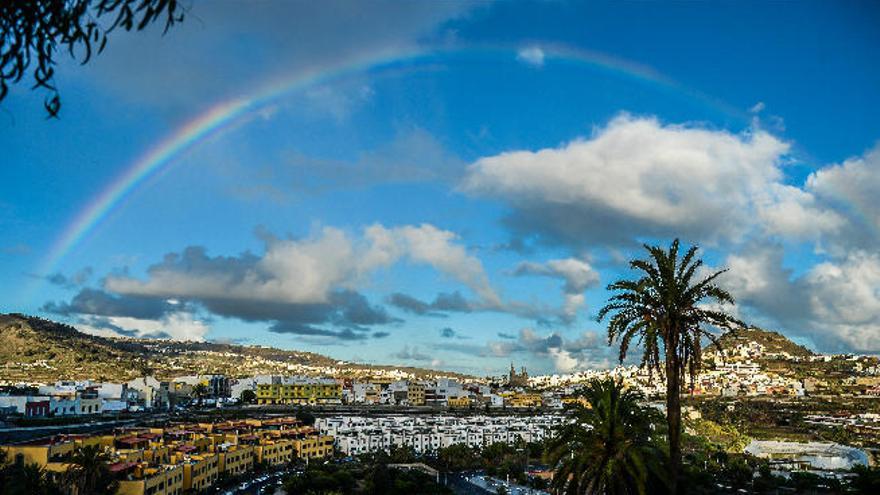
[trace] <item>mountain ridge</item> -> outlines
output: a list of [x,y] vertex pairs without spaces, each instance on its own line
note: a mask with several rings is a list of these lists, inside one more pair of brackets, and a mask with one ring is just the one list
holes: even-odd
[[164,379],[185,375],[206,374],[222,374],[233,377],[253,376],[259,374],[319,374],[319,368],[333,369],[341,376],[353,376],[397,369],[422,378],[435,376],[454,377],[467,377],[463,374],[414,367],[349,363],[316,353],[263,346],[252,346],[224,343],[129,338],[125,337],[114,338],[91,335],[77,330],[74,326],[39,317],[11,313],[0,316],[0,382],[52,382],[60,380],[90,379],[102,381],[125,381],[148,374]]

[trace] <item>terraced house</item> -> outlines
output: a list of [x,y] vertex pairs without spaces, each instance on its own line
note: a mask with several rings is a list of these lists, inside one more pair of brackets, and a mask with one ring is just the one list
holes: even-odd
[[242,477],[260,468],[283,465],[297,459],[315,459],[331,455],[334,450],[334,437],[322,434],[293,418],[282,417],[213,423],[186,423],[168,425],[162,428],[145,428],[123,429],[104,435],[60,435],[46,440],[1,446],[7,452],[7,462],[20,462],[37,465],[51,473],[63,474],[69,467],[68,460],[76,449],[91,445],[97,446],[109,456],[108,468],[119,480],[118,495],[180,495],[184,493],[204,493],[216,486],[220,480]]
[[342,404],[342,385],[334,379],[324,378],[300,378],[286,383],[279,381],[268,384],[258,384],[256,394],[257,403],[263,405],[288,404]]

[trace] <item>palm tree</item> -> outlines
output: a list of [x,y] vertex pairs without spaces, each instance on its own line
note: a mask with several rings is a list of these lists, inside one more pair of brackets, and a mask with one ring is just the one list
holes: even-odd
[[103,493],[115,493],[118,486],[118,482],[110,471],[108,465],[109,457],[98,445],[90,445],[76,449],[69,461],[71,465],[64,475],[64,485],[72,493],[79,495]]
[[616,292],[598,314],[599,321],[610,315],[608,330],[609,345],[619,341],[619,360],[624,361],[634,337],[643,348],[641,364],[651,370],[661,371],[661,349],[665,359],[666,397],[669,452],[669,484],[671,493],[676,493],[677,479],[681,462],[681,410],[680,397],[683,376],[687,373],[691,380],[691,385],[701,366],[702,356],[702,342],[704,337],[718,345],[714,335],[705,329],[706,324],[727,330],[744,327],[743,323],[719,309],[708,306],[705,303],[734,304],[733,296],[713,282],[727,270],[715,271],[697,282],[693,280],[704,261],[696,257],[698,246],[693,246],[679,259],[679,240],[675,239],[667,250],[654,246],[644,245],[651,257],[631,261],[629,266],[643,273],[638,280],[619,280],[609,285],[607,289]]
[[663,451],[655,440],[657,424],[662,424],[659,413],[654,409],[642,407],[643,396],[638,391],[624,389],[621,382],[610,378],[602,380],[595,379],[589,382],[581,393],[586,399],[588,407],[576,406],[574,421],[561,427],[550,441],[545,454],[546,461],[556,469],[551,485],[559,492],[567,495],[582,494],[597,495],[646,494],[649,479],[658,475],[662,470],[661,463]]
[[[4,495],[56,495],[60,494],[60,490],[52,481],[47,474],[45,470],[36,464],[31,464],[15,463],[5,466],[0,462],[0,492]],[[2,461],[5,455],[0,455],[0,461]]]

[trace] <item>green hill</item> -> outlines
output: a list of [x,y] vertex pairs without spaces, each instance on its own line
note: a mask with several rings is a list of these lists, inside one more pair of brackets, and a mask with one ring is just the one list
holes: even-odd
[[315,353],[258,346],[250,346],[205,342],[186,342],[166,340],[118,338],[105,338],[82,333],[72,326],[45,319],[17,314],[0,314],[0,383],[35,382],[51,382],[59,380],[84,379],[124,381],[150,373],[162,380],[177,376],[216,373],[234,377],[251,376],[261,374],[319,374],[322,368],[333,368],[333,374],[341,376],[362,376],[378,370],[399,369],[423,378],[438,376],[461,377],[465,375],[418,368],[364,365],[343,362]]
[[[718,340],[720,347],[728,352],[740,345],[747,345],[752,341],[764,347],[763,354],[771,356],[777,356],[784,353],[796,357],[805,357],[815,355],[812,351],[801,345],[796,344],[780,333],[755,327],[747,329],[724,333]],[[708,345],[703,352],[706,357],[713,357],[718,349],[713,345]]]

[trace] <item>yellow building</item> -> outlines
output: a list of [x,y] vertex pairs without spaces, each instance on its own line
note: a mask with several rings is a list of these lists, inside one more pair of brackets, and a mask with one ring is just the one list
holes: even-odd
[[564,406],[573,405],[578,404],[586,408],[591,408],[589,401],[585,397],[581,396],[565,396],[567,397],[562,397],[561,401]]
[[272,466],[288,464],[295,456],[307,459],[314,459],[332,455],[334,448],[334,437],[320,435],[294,418],[286,417],[211,424],[181,424],[169,429],[128,429],[115,435],[62,435],[49,440],[0,447],[7,455],[8,462],[18,461],[39,466],[54,474],[62,474],[70,468],[69,457],[78,448],[97,445],[110,455],[108,466],[120,481],[119,495],[181,495],[185,493],[201,493],[210,489],[223,474],[233,477],[252,472],[257,461]]
[[413,382],[409,382],[407,386],[407,401],[409,405],[420,406],[425,405],[425,388],[422,384]]
[[541,395],[537,394],[527,394],[523,393],[521,394],[515,394],[511,395],[505,399],[508,406],[516,408],[522,408],[541,407],[543,404],[543,399]]
[[324,380],[310,380],[289,384],[258,384],[256,393],[257,403],[262,405],[277,404],[307,404],[340,403],[342,396],[342,385],[333,380],[326,379]]
[[166,465],[161,467],[143,469],[141,473],[135,473],[132,477],[135,479],[128,479],[120,480],[117,495],[181,495],[184,491],[184,466],[180,465]]
[[449,397],[447,403],[449,408],[466,408],[470,406],[470,400],[468,396],[461,396],[457,397]]
[[76,447],[75,442],[67,439],[61,440],[52,439],[47,441],[40,441],[23,444],[13,445],[3,447],[7,455],[6,459],[9,464],[15,462],[19,459],[23,460],[24,464],[36,464],[45,469],[51,463],[60,463],[73,453]]
[[264,463],[270,466],[276,466],[288,463],[293,459],[294,451],[294,442],[291,440],[265,440],[259,445],[255,446],[255,456],[258,463]]
[[219,453],[219,466],[220,472],[232,476],[237,476],[252,470],[254,462],[254,447],[247,445],[232,445]]
[[212,486],[217,480],[219,476],[219,459],[215,453],[210,455],[195,455],[188,458],[183,464],[184,474],[183,485],[183,489],[198,493],[203,491]]
[[171,446],[161,445],[157,445],[144,452],[144,460],[152,464],[158,465],[161,464],[168,464],[171,462],[172,454],[172,450]]
[[303,439],[294,440],[294,449],[297,457],[301,459],[315,459],[327,457],[333,454],[334,448],[334,438],[330,436],[311,435]]

